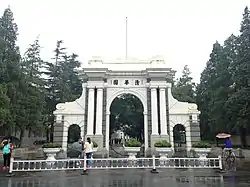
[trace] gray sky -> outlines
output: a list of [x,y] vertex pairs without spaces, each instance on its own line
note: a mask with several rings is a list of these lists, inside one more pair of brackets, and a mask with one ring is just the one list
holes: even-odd
[[182,68],[186,63],[190,68],[197,83],[199,80],[200,74],[204,67],[212,49],[212,44],[217,40],[222,43],[225,39],[233,33],[238,34],[243,11],[246,5],[250,6],[250,0],[175,0],[69,0],[0,0],[1,4],[0,14],[9,5],[14,13],[15,21],[19,27],[19,34],[18,43],[23,53],[39,34],[42,47],[42,57],[46,60],[50,59],[57,40],[64,40],[66,46],[69,52],[73,52],[78,54],[83,64],[92,56],[104,56],[113,58],[125,56],[125,17],[128,16],[128,55],[138,58],[146,59],[156,55],[162,55],[166,57],[168,65],[178,71],[177,77],[181,72]]

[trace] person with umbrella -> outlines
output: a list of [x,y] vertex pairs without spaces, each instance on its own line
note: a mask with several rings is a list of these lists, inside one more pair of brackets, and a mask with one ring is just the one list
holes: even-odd
[[231,151],[232,147],[232,143],[229,137],[227,137],[225,141],[225,148],[230,149]]
[[222,153],[222,157],[227,161],[234,162],[235,160],[235,155],[233,151],[232,150],[232,143],[230,139],[231,135],[226,133],[220,133],[216,135],[216,138],[219,139],[225,139],[225,147]]
[[11,153],[12,155],[13,145],[11,142],[11,137],[7,137],[7,139],[4,139],[1,144],[2,144],[3,150],[3,154],[4,164],[3,169],[7,169],[6,168],[8,169],[10,167]]
[[225,139],[225,148],[228,149],[232,149],[232,143],[230,139],[231,135],[226,133],[220,133],[216,135],[216,138],[219,139]]

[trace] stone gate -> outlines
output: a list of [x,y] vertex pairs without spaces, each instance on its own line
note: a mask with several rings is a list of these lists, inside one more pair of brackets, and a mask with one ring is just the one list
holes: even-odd
[[173,146],[174,142],[173,129],[176,124],[181,124],[185,127],[186,135],[186,144],[187,150],[190,150],[192,143],[200,140],[200,132],[198,116],[200,112],[197,109],[197,105],[192,103],[182,102],[177,101],[172,95],[171,90],[171,85],[170,81],[173,77],[175,73],[167,64],[163,57],[157,56],[147,60],[140,60],[131,58],[127,59],[106,60],[99,57],[94,57],[86,63],[80,73],[82,81],[82,95],[76,100],[72,102],[60,103],[56,106],[56,110],[54,114],[56,118],[56,123],[54,127],[54,141],[61,144],[63,149],[67,150],[68,129],[71,124],[78,124],[81,129],[81,137],[91,137],[98,144],[98,148],[109,150],[110,109],[111,104],[116,97],[122,94],[132,94],[140,99],[143,105],[144,123],[144,142],[145,150],[152,148],[155,142],[162,139],[168,140]]

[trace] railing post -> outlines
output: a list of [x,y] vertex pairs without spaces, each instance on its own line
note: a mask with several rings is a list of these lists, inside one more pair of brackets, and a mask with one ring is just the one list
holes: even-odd
[[84,158],[84,164],[83,171],[82,175],[87,175],[88,174],[87,169],[87,158],[85,153]]
[[221,155],[218,156],[219,160],[219,169],[222,170],[223,168],[222,159]]
[[158,173],[158,171],[156,169],[156,162],[155,155],[152,156],[152,163],[153,161],[152,165],[153,163],[153,169],[152,167],[151,173]]
[[8,176],[12,176],[13,174],[13,167],[14,157],[11,157],[10,160],[10,165],[9,169]]

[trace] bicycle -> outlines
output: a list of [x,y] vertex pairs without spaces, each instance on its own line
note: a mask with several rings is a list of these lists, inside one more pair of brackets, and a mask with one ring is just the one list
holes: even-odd
[[224,148],[223,152],[222,153],[222,158],[227,162],[235,162],[236,156],[234,152],[233,153],[232,149],[228,148]]

